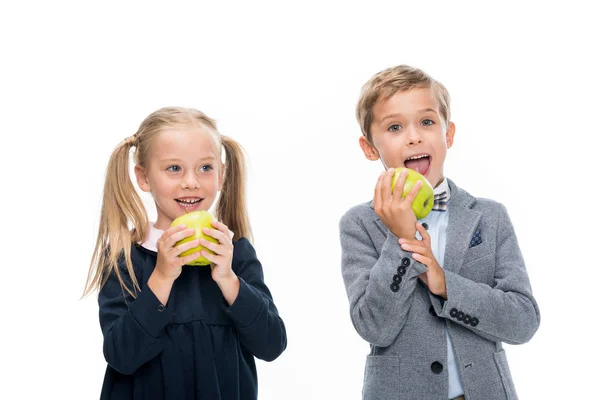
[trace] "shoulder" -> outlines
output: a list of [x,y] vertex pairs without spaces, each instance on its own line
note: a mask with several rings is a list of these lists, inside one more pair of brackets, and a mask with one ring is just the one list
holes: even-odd
[[237,259],[241,259],[253,257],[256,257],[256,252],[254,247],[250,241],[245,237],[241,237],[233,242],[233,257]]
[[480,212],[484,215],[493,216],[507,215],[506,207],[500,202],[491,198],[481,197],[477,197],[468,192],[464,189],[459,187],[452,182],[451,184],[452,192],[451,196],[456,198],[458,203],[461,203],[474,210]]
[[366,201],[368,202],[361,203],[352,207],[344,213],[340,219],[340,226],[350,222],[355,221],[355,222],[360,221],[367,219],[372,219],[376,217],[376,215],[372,207],[372,201]]

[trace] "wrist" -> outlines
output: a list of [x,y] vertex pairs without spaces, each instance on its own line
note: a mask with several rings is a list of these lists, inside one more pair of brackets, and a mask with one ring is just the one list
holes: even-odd
[[220,276],[216,277],[215,282],[216,282],[218,286],[229,286],[235,284],[238,280],[238,278],[236,274],[231,270],[229,272],[222,276]]

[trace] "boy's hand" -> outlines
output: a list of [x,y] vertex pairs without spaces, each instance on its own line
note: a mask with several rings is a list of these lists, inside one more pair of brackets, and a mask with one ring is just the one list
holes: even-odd
[[379,178],[375,189],[373,206],[374,210],[381,220],[398,238],[409,239],[414,239],[416,232],[415,228],[416,218],[411,206],[423,183],[418,181],[404,198],[402,198],[403,190],[407,175],[407,171],[405,169],[397,179],[393,194],[392,195],[391,184],[395,170],[391,168],[381,174]]
[[402,238],[398,240],[403,250],[408,251],[413,253],[412,257],[417,261],[420,262],[428,267],[428,271],[418,276],[428,287],[432,293],[445,299],[447,299],[445,276],[444,272],[432,253],[430,236],[420,223],[416,223],[416,229],[421,234],[422,240],[414,239],[409,240]]

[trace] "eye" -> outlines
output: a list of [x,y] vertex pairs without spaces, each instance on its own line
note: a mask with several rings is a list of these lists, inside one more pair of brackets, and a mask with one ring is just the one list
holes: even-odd
[[392,132],[396,132],[400,131],[401,127],[399,124],[392,124],[388,129],[388,131]]
[[209,164],[205,164],[207,165],[203,165],[200,169],[204,172],[208,172],[212,170],[214,168]]
[[430,126],[434,124],[434,121],[430,119],[426,119],[422,121],[422,125],[426,126]]
[[167,171],[176,172],[178,172],[182,169],[177,165],[172,165],[167,167]]

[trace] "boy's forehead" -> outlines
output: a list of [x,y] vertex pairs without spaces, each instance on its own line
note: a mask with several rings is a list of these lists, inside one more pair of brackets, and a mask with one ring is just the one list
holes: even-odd
[[385,117],[391,113],[404,114],[408,114],[418,112],[425,112],[430,111],[440,113],[440,105],[434,91],[431,87],[419,87],[406,90],[398,90],[380,97],[373,107],[373,112],[374,120],[379,120]]

